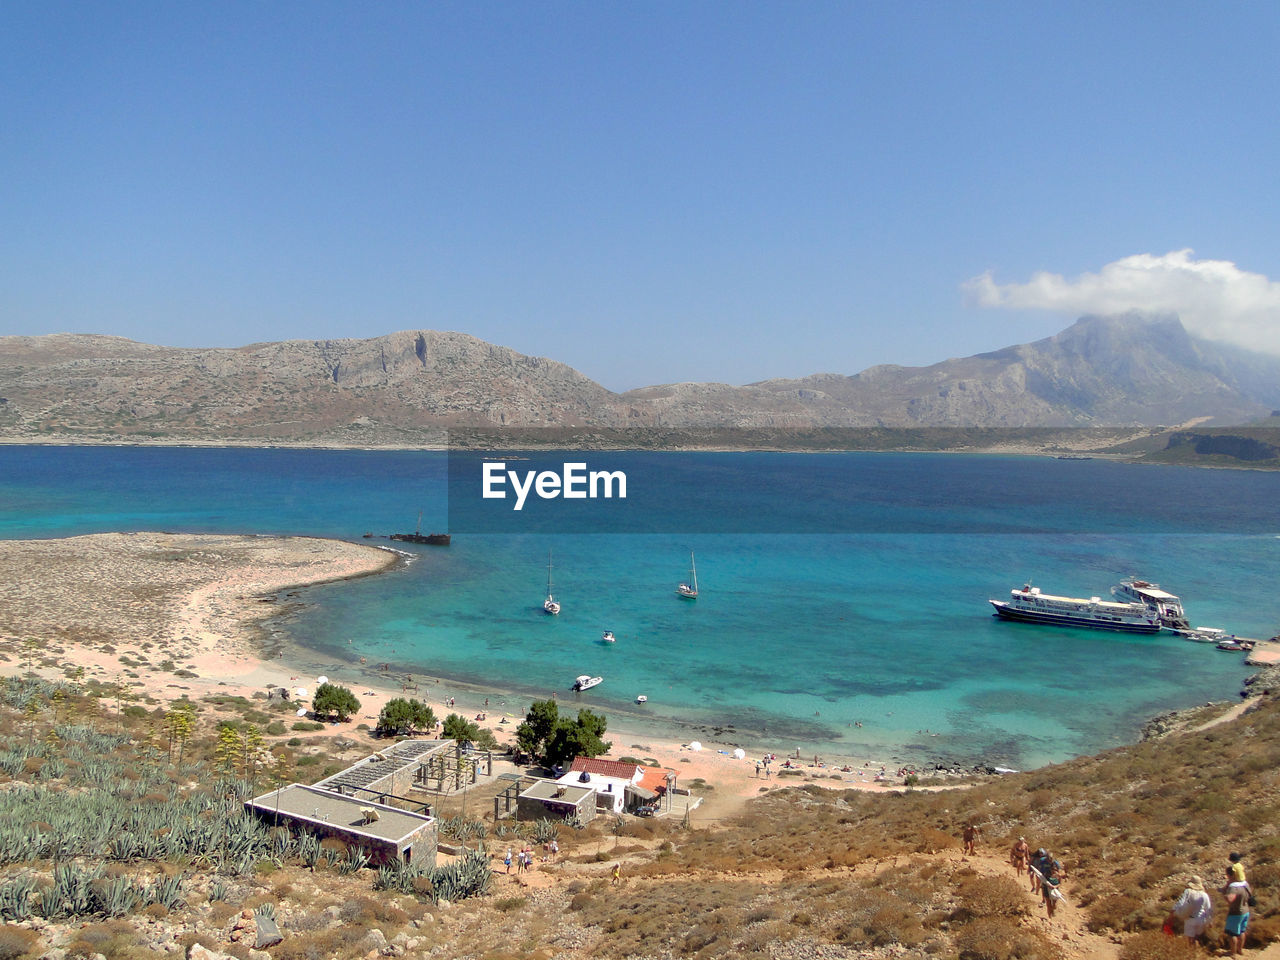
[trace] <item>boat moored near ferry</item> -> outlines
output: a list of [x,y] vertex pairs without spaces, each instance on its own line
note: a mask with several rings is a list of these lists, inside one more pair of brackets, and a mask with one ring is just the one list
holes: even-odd
[[1180,598],[1161,589],[1158,584],[1130,577],[1111,589],[1112,596],[1119,602],[1140,603],[1153,606],[1157,609],[1162,625],[1172,630],[1181,631],[1189,628],[1190,624],[1185,614]]
[[1009,602],[990,600],[998,617],[1017,621],[1145,634],[1157,633],[1162,627],[1159,612],[1155,607],[1142,603],[1103,601],[1099,597],[1075,598],[1043,594],[1038,587],[1034,587],[1027,583],[1020,589],[1012,589]]

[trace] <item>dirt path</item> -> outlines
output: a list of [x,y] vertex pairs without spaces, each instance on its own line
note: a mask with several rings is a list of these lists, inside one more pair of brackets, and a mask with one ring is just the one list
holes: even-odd
[[984,852],[965,858],[954,850],[937,855],[939,859],[952,862],[957,866],[966,866],[985,876],[1016,877],[1023,886],[1029,903],[1033,904],[1029,923],[1061,943],[1067,955],[1075,960],[1116,960],[1119,954],[1119,944],[1106,937],[1093,933],[1087,929],[1085,912],[1074,904],[1072,881],[1068,873],[1061,886],[1063,898],[1058,904],[1052,919],[1048,917],[1041,897],[1030,892],[1029,882],[1024,872],[1021,876],[1016,875],[1006,857]]

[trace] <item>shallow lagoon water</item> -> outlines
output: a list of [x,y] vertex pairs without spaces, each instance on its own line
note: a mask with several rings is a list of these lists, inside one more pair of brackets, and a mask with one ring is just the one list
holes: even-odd
[[[1131,741],[1146,718],[1161,711],[1234,696],[1246,671],[1240,657],[1167,635],[1140,637],[999,622],[986,602],[1031,579],[1049,592],[1102,597],[1124,575],[1156,579],[1184,598],[1191,620],[1248,636],[1271,636],[1280,624],[1274,585],[1280,562],[1277,474],[1043,459],[944,455],[615,454],[639,479],[660,475],[667,489],[647,514],[632,512],[625,529],[652,527],[657,533],[611,531],[607,516],[595,532],[552,533],[531,520],[532,533],[460,533],[456,496],[452,547],[409,547],[416,560],[383,576],[306,590],[307,603],[281,626],[295,641],[347,661],[392,662],[398,671],[453,679],[482,687],[518,715],[531,697],[551,694],[656,728],[720,728],[725,740],[835,755],[918,760],[939,757],[1027,768]],[[440,453],[97,447],[0,447],[0,536],[37,537],[129,529],[309,534],[358,539],[362,533],[412,529],[422,508],[424,530],[446,526],[446,457]],[[699,481],[696,520],[680,490],[713,469],[725,496],[709,497]],[[695,550],[701,596],[691,603],[674,595]],[[543,615],[547,551],[552,550],[559,617]],[[604,675],[606,683],[580,696],[567,691],[574,675]],[[614,630],[618,643],[601,642],[604,629]]]

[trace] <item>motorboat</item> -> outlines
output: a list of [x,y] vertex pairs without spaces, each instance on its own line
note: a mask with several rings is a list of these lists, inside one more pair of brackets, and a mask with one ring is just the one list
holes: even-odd
[[610,629],[603,632],[601,639],[603,642],[610,643],[616,642],[616,638],[614,634]]
[[1228,636],[1217,643],[1217,649],[1228,651],[1249,651],[1253,650],[1255,645],[1254,641],[1241,639],[1234,636]]
[[634,701],[638,704],[644,704],[648,702],[648,696],[641,694],[636,697]]
[[1220,636],[1206,635],[1193,630],[1183,634],[1183,639],[1191,642],[1204,643],[1217,643],[1222,639]]
[[593,677],[586,675],[582,675],[577,677],[572,685],[571,689],[579,692],[584,691],[600,684],[604,679],[599,676]]

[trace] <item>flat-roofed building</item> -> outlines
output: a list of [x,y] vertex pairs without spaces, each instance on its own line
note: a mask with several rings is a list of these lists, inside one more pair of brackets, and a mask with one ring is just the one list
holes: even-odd
[[294,783],[247,801],[245,806],[265,821],[303,830],[323,838],[332,837],[340,839],[350,847],[364,848],[373,865],[399,860],[434,866],[438,841],[438,826],[435,817],[369,800],[342,794],[323,788]]
[[576,818],[585,824],[595,817],[597,812],[596,791],[590,786],[539,779],[519,794],[517,801],[517,818],[522,820],[557,819],[567,820]]

